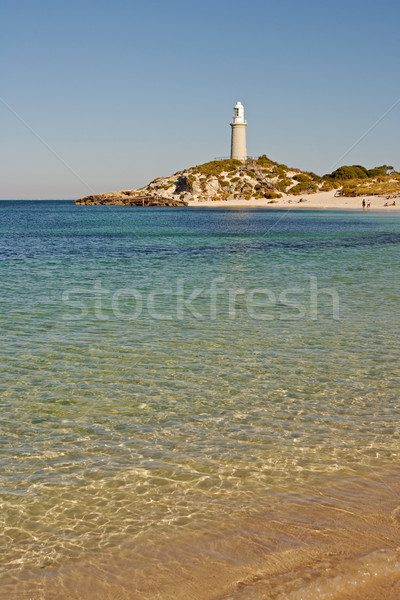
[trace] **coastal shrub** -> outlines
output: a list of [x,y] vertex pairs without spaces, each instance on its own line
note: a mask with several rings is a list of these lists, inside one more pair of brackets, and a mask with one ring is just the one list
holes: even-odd
[[327,189],[323,191],[328,191],[328,187],[329,185],[329,190],[332,189],[336,189],[340,187],[341,187],[342,183],[339,181],[331,180],[327,179],[321,179],[322,185],[322,187],[326,187]]
[[375,177],[382,176],[386,176],[389,174],[393,173],[393,166],[383,165],[378,167],[374,167],[373,169],[368,170],[368,176],[373,178]]
[[304,193],[311,193],[316,192],[318,188],[317,185],[309,180],[309,181],[300,182],[289,190],[289,193],[294,195],[298,195]]
[[340,167],[331,173],[323,176],[324,179],[330,179],[343,181],[346,180],[358,178],[368,178],[368,170],[364,167],[360,165],[356,165],[348,166],[345,165]]
[[279,180],[278,181],[274,187],[278,190],[282,192],[285,192],[288,187],[292,184],[292,180],[287,178],[283,178]]
[[177,181],[175,183],[175,193],[178,194],[182,193],[187,192],[187,191],[192,192],[192,187],[190,182],[189,182],[187,177],[183,175],[181,175]]
[[266,199],[270,199],[281,198],[282,196],[282,194],[278,193],[274,190],[270,189],[271,190],[267,190],[264,194],[264,196]]
[[310,182],[311,180],[310,176],[304,173],[298,173],[293,176],[293,180],[295,180],[301,183],[302,182]]
[[237,167],[242,165],[241,161],[234,159],[225,159],[227,160],[215,161],[211,161],[197,166],[193,168],[193,172],[196,173],[202,174],[206,176],[214,176],[218,177],[223,171],[234,171]]
[[383,195],[400,193],[400,181],[387,177],[386,182],[381,182],[367,181],[358,179],[345,182],[342,189],[342,196],[348,196],[353,197],[365,195]]
[[309,172],[305,171],[307,172],[303,172],[307,175],[315,182],[319,183],[322,179],[323,178],[319,176],[313,172]]
[[320,189],[320,191],[324,192],[329,191],[335,188],[333,182],[328,181],[324,181]]
[[255,161],[257,165],[264,166],[269,166],[276,165],[277,163],[268,158],[264,153],[263,155],[259,156],[257,160]]

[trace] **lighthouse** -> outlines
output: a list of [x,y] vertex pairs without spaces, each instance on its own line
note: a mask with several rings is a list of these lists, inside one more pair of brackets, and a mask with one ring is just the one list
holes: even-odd
[[230,124],[232,129],[231,134],[231,159],[237,159],[243,161],[247,160],[246,143],[246,133],[247,121],[244,120],[244,108],[241,102],[237,102],[233,110],[233,118]]

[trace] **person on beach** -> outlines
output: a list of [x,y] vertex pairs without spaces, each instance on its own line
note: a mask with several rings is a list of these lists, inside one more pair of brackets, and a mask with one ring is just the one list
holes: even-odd
[[362,208],[365,209],[365,203],[366,205],[365,200],[366,199],[363,199],[362,202]]
[[367,202],[367,209],[369,209],[371,205],[371,201],[369,199]]

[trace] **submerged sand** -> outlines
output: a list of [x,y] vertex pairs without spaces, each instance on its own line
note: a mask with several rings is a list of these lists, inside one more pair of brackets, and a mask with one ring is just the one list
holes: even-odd
[[297,600],[397,600],[400,596],[400,510],[399,506],[400,472],[372,473],[369,480],[351,478],[341,481],[332,480],[328,487],[306,489],[288,494],[265,493],[258,503],[233,507],[230,518],[216,519],[211,527],[205,528],[199,523],[162,540],[149,531],[144,538],[133,538],[113,550],[89,554],[58,569],[44,566],[39,572],[28,573],[4,585],[0,593],[1,600],[112,600]]
[[[393,197],[383,196],[335,197],[335,189],[331,191],[299,196],[292,196],[288,195],[275,200],[261,199],[253,199],[249,200],[241,199],[212,201],[214,200],[190,201],[189,206],[197,207],[201,206],[224,207],[268,208],[279,209],[336,209],[363,210],[362,205],[363,198],[366,203],[370,202],[370,208],[364,210],[380,210],[391,211],[400,209],[400,195]],[[384,206],[388,204],[391,206]]]

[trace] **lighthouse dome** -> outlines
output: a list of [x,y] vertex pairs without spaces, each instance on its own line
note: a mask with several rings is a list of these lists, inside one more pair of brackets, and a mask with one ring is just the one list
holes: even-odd
[[235,105],[233,111],[233,123],[244,123],[244,107],[240,101],[238,101]]

